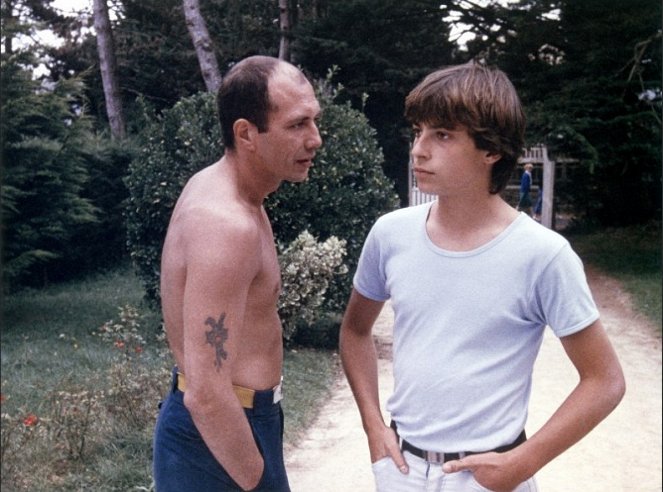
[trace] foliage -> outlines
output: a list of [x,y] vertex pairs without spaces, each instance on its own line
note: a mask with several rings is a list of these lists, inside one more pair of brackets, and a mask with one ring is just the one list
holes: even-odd
[[[120,317],[118,321],[109,320],[99,330],[100,348],[105,347],[111,365],[103,365],[84,380],[75,383],[64,378],[53,387],[42,388],[43,402],[33,414],[23,406],[5,413],[3,407],[2,478],[3,488],[8,484],[22,484],[29,489],[47,489],[49,481],[53,486],[66,488],[73,486],[71,474],[81,473],[87,464],[100,459],[108,442],[120,444],[117,435],[141,435],[145,446],[149,445],[158,402],[167,391],[169,378],[169,359],[162,356],[164,345],[163,338],[149,337],[149,343],[141,334],[141,313],[133,306],[127,305],[119,310]],[[6,379],[3,383],[3,401],[8,396],[19,399],[25,399],[21,392],[5,384]],[[38,461],[50,473],[34,475],[26,464]],[[86,479],[88,487],[98,487],[105,478],[100,474]],[[68,335],[60,334],[58,339],[66,339]],[[31,432],[29,442],[25,437]]]
[[292,48],[296,61],[317,77],[324,77],[330,65],[339,67],[335,78],[345,89],[342,97],[351,99],[353,107],[362,109],[377,132],[376,137],[385,155],[384,169],[387,176],[397,183],[397,191],[405,203],[408,179],[407,172],[408,148],[407,125],[402,116],[405,96],[425,75],[442,65],[452,63],[455,47],[449,39],[449,24],[443,20],[454,2],[442,4],[434,0],[353,0],[342,2],[324,2],[324,8],[316,15],[299,19]]
[[308,231],[303,231],[299,236],[280,252],[279,258],[282,280],[282,291],[279,301],[279,313],[283,326],[283,336],[288,341],[294,338],[298,328],[301,324],[312,325],[321,317],[320,308],[324,300],[327,289],[333,278],[338,275],[343,275],[347,273],[347,268],[343,263],[346,241],[332,236],[322,243],[318,243]]
[[82,83],[75,79],[60,82],[52,88],[41,86],[30,79],[30,74],[10,56],[2,58],[2,160],[4,167],[2,194],[2,206],[4,237],[4,273],[7,284],[32,281],[47,278],[48,267],[74,247],[74,230],[96,222],[98,210],[90,199],[82,195],[89,176],[86,164],[88,144],[92,137],[91,122],[82,112]]
[[159,299],[159,276],[161,249],[171,212],[186,181],[196,172],[217,160],[222,150],[220,131],[216,115],[215,99],[212,94],[202,93],[177,102],[174,107],[158,116],[144,108],[145,121],[140,154],[131,162],[126,180],[129,196],[126,212],[127,226],[127,240],[131,258],[145,287],[147,300],[156,305]]
[[[382,155],[375,141],[375,131],[369,127],[365,117],[345,104],[336,105],[331,94],[321,97],[323,114],[319,127],[325,143],[320,150],[308,182],[296,185],[283,184],[280,190],[269,198],[266,205],[277,241],[283,244],[291,243],[304,229],[323,240],[333,236],[347,241],[348,265],[351,271],[356,264],[365,233],[378,215],[395,206],[394,194],[380,167]],[[199,94],[182,100],[171,109],[158,116],[146,114],[143,151],[132,163],[127,181],[130,195],[127,216],[128,239],[131,255],[146,289],[147,300],[158,302],[159,257],[171,211],[184,184],[194,173],[217,160],[222,153],[213,95]],[[330,289],[330,296],[340,304],[349,293],[349,284],[343,280],[337,280]]]
[[[112,2],[113,16],[112,25],[119,78],[121,82],[123,102],[129,126],[140,132],[136,125],[140,120],[140,105],[135,103],[141,97],[160,111],[170,108],[180,99],[191,96],[205,89],[198,62],[185,22],[181,0],[122,0]],[[254,54],[278,55],[279,25],[273,21],[278,18],[278,4],[272,0],[254,0],[247,2],[228,0],[209,0],[201,2],[201,9],[213,41],[213,49],[222,72],[244,57]],[[89,97],[93,101],[91,111],[102,120],[104,116],[104,100],[100,73],[96,67],[98,60],[94,36],[83,36],[78,42],[65,38],[61,47],[50,49],[51,61],[46,62],[56,78],[66,77],[69,72],[86,73]]]
[[[529,120],[528,141],[547,143],[554,157],[574,158],[577,163],[569,181],[555,186],[580,217],[605,225],[641,224],[661,215],[661,3],[654,0],[638,0],[627,3],[616,0],[558,1],[521,0],[505,6],[492,3],[481,10],[483,17],[468,15],[461,20],[466,23],[477,21],[478,37],[468,45],[469,54],[501,66],[511,76],[525,103]],[[488,29],[493,21],[497,28]]]
[[586,261],[618,279],[629,293],[639,311],[648,317],[653,324],[661,327],[662,309],[661,246],[662,242],[660,221],[654,221],[646,224],[626,227],[585,230],[577,224],[569,231],[569,239],[580,256]]
[[[52,286],[38,291],[22,290],[3,299],[2,363],[1,481],[1,490],[151,490],[151,448],[158,403],[170,386],[172,359],[166,356],[158,314],[138,307],[143,293],[139,282],[129,268],[103,275]],[[283,404],[286,415],[284,439],[289,446],[298,439],[315,416],[316,403],[329,392],[337,370],[337,358],[330,352],[300,349],[285,351],[284,372],[286,394]],[[142,350],[136,351],[137,334],[143,339]]]

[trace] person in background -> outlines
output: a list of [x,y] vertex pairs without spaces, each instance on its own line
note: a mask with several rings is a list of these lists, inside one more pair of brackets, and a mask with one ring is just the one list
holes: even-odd
[[[340,332],[340,352],[343,366],[358,406],[367,439],[377,490],[398,492],[440,490],[451,492],[487,490],[498,491],[536,491],[535,473],[582,438],[618,405],[626,388],[620,363],[603,327],[584,274],[582,263],[565,239],[512,207],[499,196],[511,176],[523,144],[525,119],[517,93],[504,72],[472,63],[436,70],[409,93],[404,112],[413,129],[412,162],[419,189],[438,196],[434,202],[397,210],[378,218],[365,240]],[[547,326],[551,327],[578,373],[579,382],[541,428],[528,438],[524,433],[532,382],[533,367]],[[386,405],[392,422],[384,422],[379,401],[376,351],[372,336],[373,325],[387,299],[394,309],[393,346],[394,390]]]
[[537,222],[541,222],[543,191],[543,186],[539,187],[539,192],[536,203],[533,209],[533,217]]
[[281,281],[272,228],[262,203],[283,181],[300,182],[306,180],[321,139],[317,126],[320,108],[312,87],[302,73],[292,65],[271,57],[253,56],[238,63],[226,74],[218,94],[218,108],[225,152],[220,160],[194,175],[185,186],[173,211],[163,248],[161,266],[161,300],[167,338],[177,366],[173,372],[172,390],[161,406],[154,437],[154,477],[157,492],[249,490],[290,491],[282,450],[283,415],[280,403],[283,356],[282,329],[277,310]]
[[524,166],[524,171],[521,177],[519,192],[519,201],[516,210],[520,211],[531,212],[532,204],[530,195],[532,180],[532,173],[533,165],[530,163],[526,163]]

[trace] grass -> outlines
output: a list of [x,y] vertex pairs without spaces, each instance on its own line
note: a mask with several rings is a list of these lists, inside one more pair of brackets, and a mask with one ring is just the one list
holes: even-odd
[[[151,440],[158,402],[167,390],[172,362],[161,337],[160,316],[143,305],[140,284],[129,268],[125,267],[103,275],[37,290],[26,290],[3,299],[3,325],[1,349],[2,389],[2,490],[82,491],[151,490]],[[331,351],[300,349],[286,351],[284,367],[285,387],[284,409],[286,416],[285,441],[294,444],[315,415],[317,403],[326,395],[337,372],[337,356]],[[140,354],[134,350],[135,342],[129,336],[125,348],[119,349],[115,340],[99,336],[100,327],[111,319],[128,334],[136,324],[144,342]],[[135,314],[120,314],[118,309],[126,304],[139,308]],[[34,414],[39,420],[38,425],[25,425],[24,418]]]
[[660,224],[609,229],[587,233],[566,235],[584,262],[592,264],[620,281],[627,292],[631,295],[636,309],[645,315],[660,328],[662,319],[661,300],[662,296],[661,255],[661,229]]

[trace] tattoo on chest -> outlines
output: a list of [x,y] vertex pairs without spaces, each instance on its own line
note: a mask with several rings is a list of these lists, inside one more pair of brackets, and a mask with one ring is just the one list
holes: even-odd
[[210,344],[215,350],[215,367],[219,370],[222,365],[222,360],[226,360],[228,355],[224,348],[224,344],[228,339],[228,329],[224,327],[225,313],[222,313],[217,322],[213,317],[208,317],[204,324],[211,326],[211,330],[206,332],[206,343]]

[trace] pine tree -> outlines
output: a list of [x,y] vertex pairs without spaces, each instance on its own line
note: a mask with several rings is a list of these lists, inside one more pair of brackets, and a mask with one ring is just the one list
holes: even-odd
[[32,79],[31,72],[18,62],[22,56],[3,53],[1,71],[2,96],[1,100],[2,114],[1,121],[3,177],[2,195],[3,257],[3,274],[6,286],[17,283],[43,284],[47,279],[48,266],[71,247],[70,240],[77,226],[95,221],[96,210],[89,200],[81,197],[81,192],[88,177],[86,166],[86,147],[91,138],[91,123],[82,113],[82,83],[76,79],[61,81],[52,88],[44,87]]

